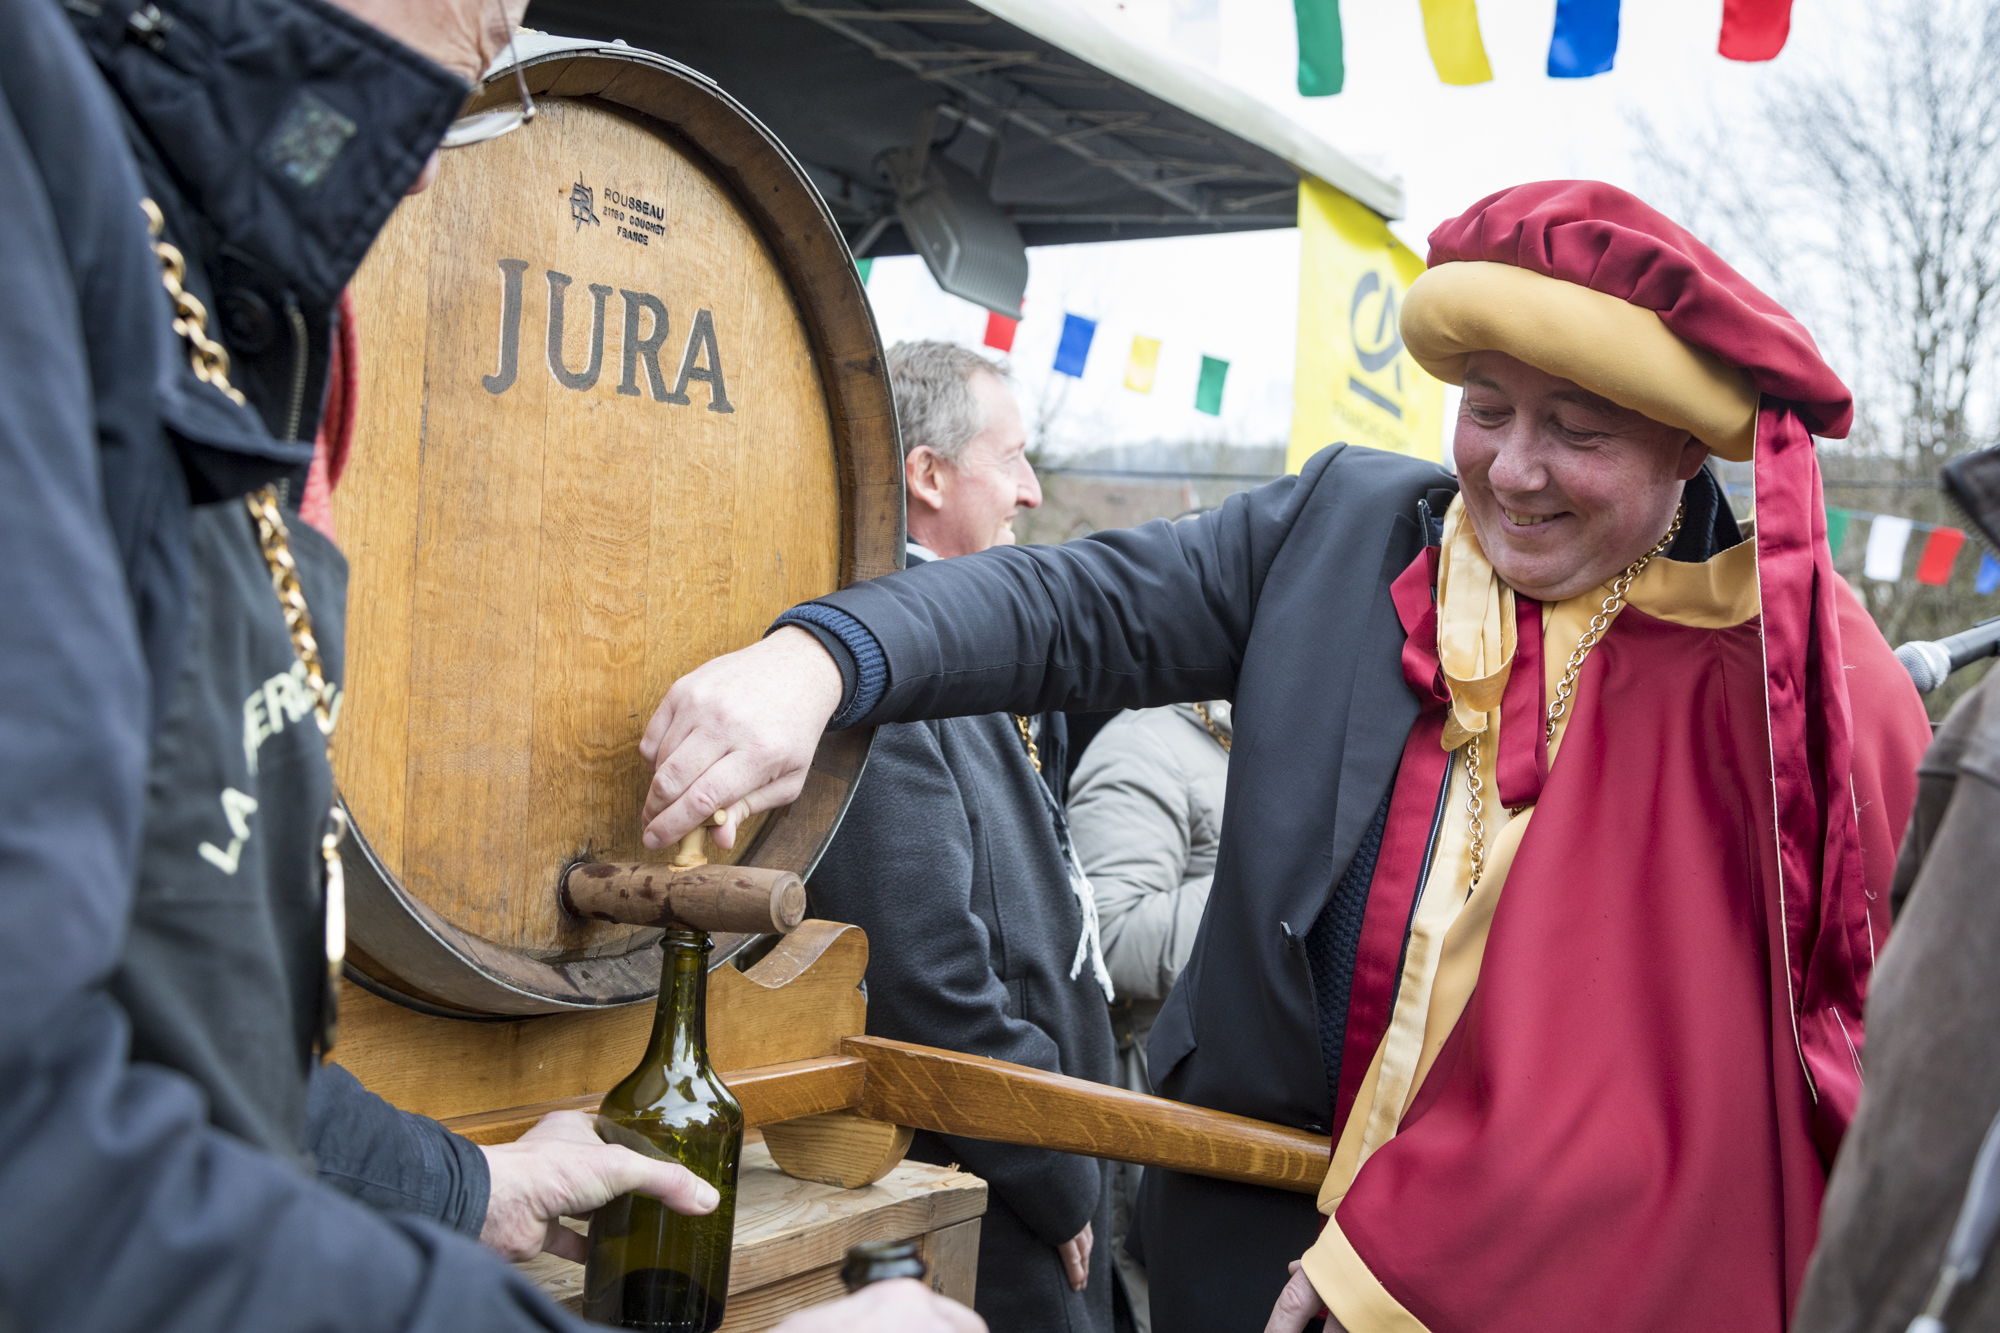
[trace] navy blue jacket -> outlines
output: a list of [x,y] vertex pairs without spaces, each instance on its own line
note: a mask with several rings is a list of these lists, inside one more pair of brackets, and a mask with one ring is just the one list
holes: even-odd
[[[0,254],[9,280],[0,322],[0,1326],[13,1330],[578,1328],[473,1240],[485,1207],[484,1159],[468,1145],[373,1098],[337,1069],[309,1078],[310,1006],[290,978],[309,966],[319,888],[299,844],[317,830],[324,796],[256,826],[250,854],[218,856],[250,891],[233,903],[208,893],[154,846],[186,811],[183,775],[243,765],[242,696],[214,672],[282,669],[287,645],[238,500],[251,489],[301,477],[324,390],[331,304],[464,98],[462,82],[319,0],[162,0],[135,16],[136,0],[15,0],[0,6]],[[137,201],[156,199],[249,403],[241,408],[195,377],[176,333]],[[262,792],[311,796],[331,782],[309,717],[292,752],[266,747]],[[250,1007],[256,977],[204,942],[240,943],[245,931],[285,942],[280,957],[257,956],[288,980]],[[338,642],[338,554],[320,548],[314,613]],[[201,809],[226,847],[226,812],[197,790]],[[155,1005],[162,994],[188,1003],[183,1023]],[[234,725],[213,721],[215,698],[235,707]],[[295,522],[295,548],[326,547]]]

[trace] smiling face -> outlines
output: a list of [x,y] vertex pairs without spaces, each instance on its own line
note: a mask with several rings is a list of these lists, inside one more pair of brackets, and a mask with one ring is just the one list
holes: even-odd
[[1493,569],[1514,591],[1542,601],[1559,601],[1606,582],[1660,541],[1671,524],[1685,482],[1698,472],[1709,450],[1686,432],[1662,424],[1504,354],[1482,350],[1469,356],[1453,447],[1468,517]]
[[912,449],[906,458],[909,533],[912,538],[942,558],[964,555],[1016,541],[1012,525],[1018,509],[1039,507],[1042,497],[1038,481],[1027,459],[1025,427],[1010,389],[993,374],[975,372],[966,383],[982,410],[983,429],[967,443],[957,462],[948,462],[926,445]]

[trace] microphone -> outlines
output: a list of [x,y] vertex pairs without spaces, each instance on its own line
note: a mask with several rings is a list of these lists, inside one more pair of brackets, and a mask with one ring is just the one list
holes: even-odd
[[1972,628],[1938,641],[1910,641],[1895,649],[1895,656],[1906,668],[1920,693],[1928,693],[1940,686],[1951,674],[1975,661],[2000,654],[2000,617],[1993,617],[1979,623]]

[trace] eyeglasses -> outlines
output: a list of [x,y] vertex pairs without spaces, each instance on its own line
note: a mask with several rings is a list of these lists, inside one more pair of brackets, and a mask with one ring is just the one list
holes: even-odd
[[515,74],[521,105],[517,108],[482,112],[462,117],[452,122],[439,146],[446,149],[463,147],[493,139],[523,126],[534,118],[536,110],[526,84],[523,69],[515,53],[513,27],[510,23],[507,54]]

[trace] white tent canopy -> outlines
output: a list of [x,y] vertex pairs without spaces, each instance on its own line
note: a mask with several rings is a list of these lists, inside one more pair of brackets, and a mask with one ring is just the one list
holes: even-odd
[[1406,210],[1401,179],[1364,165],[1272,107],[1182,62],[1162,57],[1117,35],[1069,0],[975,0],[979,7],[1135,88],[1181,108],[1241,140],[1285,160],[1301,172],[1325,180],[1386,218],[1401,218]]

